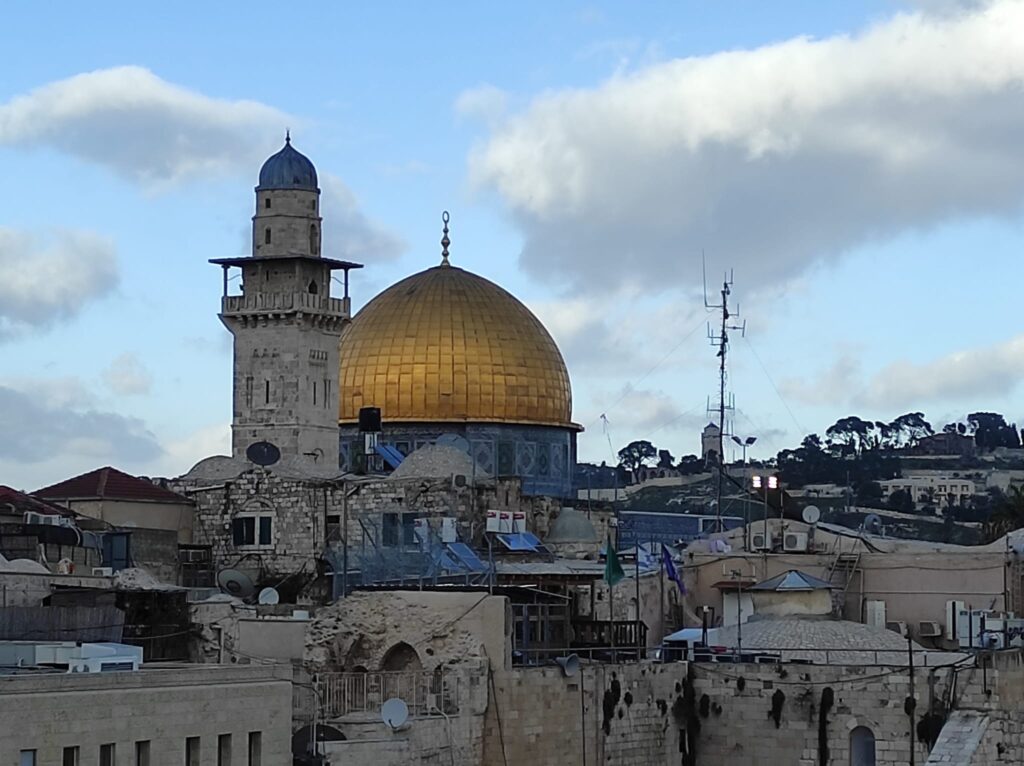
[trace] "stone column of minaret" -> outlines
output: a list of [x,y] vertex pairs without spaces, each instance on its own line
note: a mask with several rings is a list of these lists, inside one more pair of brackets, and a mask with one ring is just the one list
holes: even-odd
[[[316,170],[311,161],[292,147],[289,135],[283,148],[265,162],[258,177],[251,256],[210,260],[224,269],[224,292],[219,318],[233,335],[233,392],[232,457],[244,459],[251,444],[270,441],[283,455],[309,461],[326,470],[339,466],[338,405],[339,335],[350,318],[348,271],[362,265],[323,257],[319,190]],[[344,271],[344,296],[330,297],[333,270]],[[229,269],[240,269],[240,294],[230,294]]]

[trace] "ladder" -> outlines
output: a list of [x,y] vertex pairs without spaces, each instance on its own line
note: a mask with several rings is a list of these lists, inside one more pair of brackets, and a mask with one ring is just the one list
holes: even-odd
[[840,549],[835,553],[829,570],[828,581],[833,587],[832,596],[833,614],[838,617],[843,617],[848,589],[859,568],[860,552],[844,552]]

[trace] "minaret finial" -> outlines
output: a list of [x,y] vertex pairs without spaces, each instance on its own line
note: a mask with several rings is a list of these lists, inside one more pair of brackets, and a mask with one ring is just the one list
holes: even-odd
[[290,144],[290,129],[286,127],[286,144]]
[[443,223],[443,236],[441,240],[442,250],[442,266],[449,266],[449,253],[448,248],[450,244],[450,240],[448,236],[449,232],[448,224],[450,219],[448,211],[443,211],[442,217]]

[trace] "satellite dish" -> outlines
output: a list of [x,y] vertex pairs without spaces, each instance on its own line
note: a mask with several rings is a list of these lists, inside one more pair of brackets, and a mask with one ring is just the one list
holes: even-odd
[[392,729],[397,729],[402,726],[407,722],[409,714],[408,707],[405,701],[399,698],[390,698],[384,702],[381,708],[381,716],[383,721]]
[[468,454],[470,450],[470,446],[469,441],[459,434],[450,433],[446,433],[439,436],[435,441],[436,444],[453,447]]
[[822,513],[818,507],[811,505],[804,508],[802,512],[802,518],[805,523],[813,525],[819,521]]
[[258,596],[258,603],[262,605],[274,605],[279,603],[280,599],[279,591],[272,587],[268,587],[261,590]]
[[265,467],[275,464],[280,460],[281,456],[279,448],[275,445],[266,441],[260,441],[252,444],[247,448],[246,453],[247,458],[252,462],[258,465]]
[[221,590],[229,595],[242,599],[246,599],[252,596],[255,590],[255,587],[250,577],[242,572],[232,569],[223,569],[218,572],[217,579],[217,583]]
[[863,528],[871,534],[881,534],[882,528],[882,519],[876,514],[871,513],[865,516],[863,523]]

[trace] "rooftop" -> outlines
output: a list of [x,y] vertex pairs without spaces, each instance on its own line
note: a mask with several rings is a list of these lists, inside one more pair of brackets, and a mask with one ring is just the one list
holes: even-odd
[[164,488],[148,480],[130,475],[115,468],[106,466],[38,490],[32,494],[39,497],[57,500],[66,500],[103,499],[154,502],[185,503],[190,502],[187,498]]

